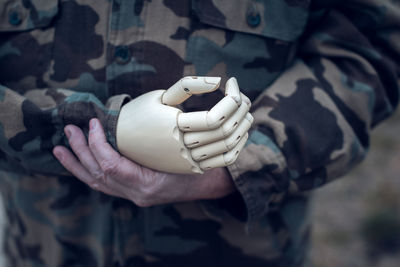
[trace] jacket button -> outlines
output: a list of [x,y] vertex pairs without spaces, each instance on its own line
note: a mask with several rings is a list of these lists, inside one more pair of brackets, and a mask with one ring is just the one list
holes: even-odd
[[253,12],[249,12],[246,17],[247,24],[251,27],[255,28],[256,27],[261,23],[261,18],[260,14],[256,11],[251,11]]
[[129,62],[131,58],[131,53],[130,49],[126,46],[117,46],[115,49],[114,53],[114,57],[117,63],[121,64],[125,64]]
[[21,24],[22,20],[20,12],[19,12],[15,10],[14,10],[10,12],[9,12],[8,16],[8,20],[10,24],[16,26],[20,24]]

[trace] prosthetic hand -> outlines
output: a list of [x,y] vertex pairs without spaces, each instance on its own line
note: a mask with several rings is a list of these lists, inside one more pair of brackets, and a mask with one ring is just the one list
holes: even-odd
[[164,172],[188,174],[199,173],[212,168],[230,165],[236,160],[248,137],[248,131],[253,121],[253,117],[248,113],[251,104],[250,100],[240,92],[236,79],[232,78],[227,81],[225,89],[225,96],[212,108],[208,111],[191,112],[185,113],[174,106],[183,102],[194,94],[200,94],[215,91],[220,85],[220,77],[184,77],[167,90],[157,90],[141,95],[122,107],[118,120],[116,137],[118,148],[121,154],[134,161],[147,167]]

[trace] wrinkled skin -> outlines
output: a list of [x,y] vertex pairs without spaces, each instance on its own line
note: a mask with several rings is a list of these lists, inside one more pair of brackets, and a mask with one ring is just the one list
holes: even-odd
[[88,141],[81,130],[77,127],[72,125],[67,126],[65,130],[67,136],[73,153],[77,155],[77,159],[67,148],[60,146],[55,147],[54,154],[64,167],[76,177],[94,189],[113,196],[124,198],[131,201],[140,207],[147,207],[156,205],[205,199],[211,199],[220,198],[228,195],[234,191],[233,183],[225,168],[220,168],[211,170],[201,175],[184,175],[164,173],[152,170],[148,168],[141,166],[122,156],[110,146],[105,137],[104,132],[100,123],[97,119],[93,119],[90,123],[91,127],[89,132]]

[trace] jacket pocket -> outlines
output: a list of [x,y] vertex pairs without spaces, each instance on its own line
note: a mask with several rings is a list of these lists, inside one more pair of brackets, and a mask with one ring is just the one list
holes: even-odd
[[0,80],[2,85],[10,88],[22,94],[33,88],[47,88],[46,77],[50,75],[55,33],[54,25],[54,21],[59,11],[59,1],[55,0],[0,0]]
[[298,0],[294,1],[284,0],[192,0],[192,12],[198,19],[192,23],[196,26],[188,39],[186,61],[190,66],[191,73],[184,73],[188,75],[221,76],[223,80],[232,77],[236,77],[243,92],[253,100],[271,84],[292,62],[296,54],[297,41],[303,32],[308,18],[309,0]]
[[260,35],[285,41],[294,41],[303,33],[308,17],[309,0],[298,0],[294,1],[276,0],[192,0],[192,7],[201,22],[214,26],[235,31]]
[[58,12],[58,1],[50,0],[6,0],[5,2],[1,1],[0,6],[0,31],[7,32],[21,31],[25,31],[34,29],[39,28],[44,28],[48,26],[51,22]]

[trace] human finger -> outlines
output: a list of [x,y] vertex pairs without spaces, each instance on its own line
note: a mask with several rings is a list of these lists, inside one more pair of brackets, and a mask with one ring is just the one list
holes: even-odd
[[241,105],[237,111],[227,120],[219,128],[212,130],[208,131],[188,132],[184,133],[184,141],[185,145],[189,148],[193,148],[197,147],[213,142],[220,140],[229,135],[234,131],[244,118],[250,107],[247,103],[243,101]]
[[162,103],[167,105],[174,106],[180,104],[190,97],[193,94],[201,94],[214,91],[219,87],[221,78],[219,77],[207,77],[193,76],[189,76],[181,79],[176,83],[166,90],[162,96]]
[[117,165],[118,161],[121,157],[119,153],[115,151],[107,141],[101,124],[98,119],[91,119],[89,124],[90,126],[89,136],[88,140],[89,146],[95,158],[103,172],[109,171]]
[[237,158],[240,152],[243,148],[248,138],[248,133],[246,133],[246,134],[233,149],[223,154],[221,154],[199,162],[201,169],[206,170],[213,168],[227,166],[233,163]]
[[251,126],[250,120],[249,122],[245,117],[239,125],[234,132],[225,139],[212,143],[207,144],[193,149],[191,149],[191,153],[192,157],[195,161],[206,160],[204,159],[210,158],[216,155],[221,154],[230,150],[235,147],[246,134]]
[[116,192],[111,189],[106,187],[102,182],[92,176],[89,172],[77,159],[68,149],[62,146],[57,146],[53,149],[53,153],[55,156],[64,167],[67,170],[77,178],[92,188],[92,189],[100,191],[113,196],[119,196]]
[[90,121],[89,142],[89,146],[94,156],[106,178],[105,184],[116,191],[125,193],[130,190],[126,185],[131,185],[141,173],[141,166],[130,160],[121,156],[117,151],[115,151],[107,141],[101,124],[98,119],[93,119]]
[[89,172],[94,178],[105,180],[104,174],[101,169],[90,149],[87,143],[86,138],[80,128],[73,125],[67,125],[64,130],[68,138],[69,143],[73,152],[78,158],[80,162]]

